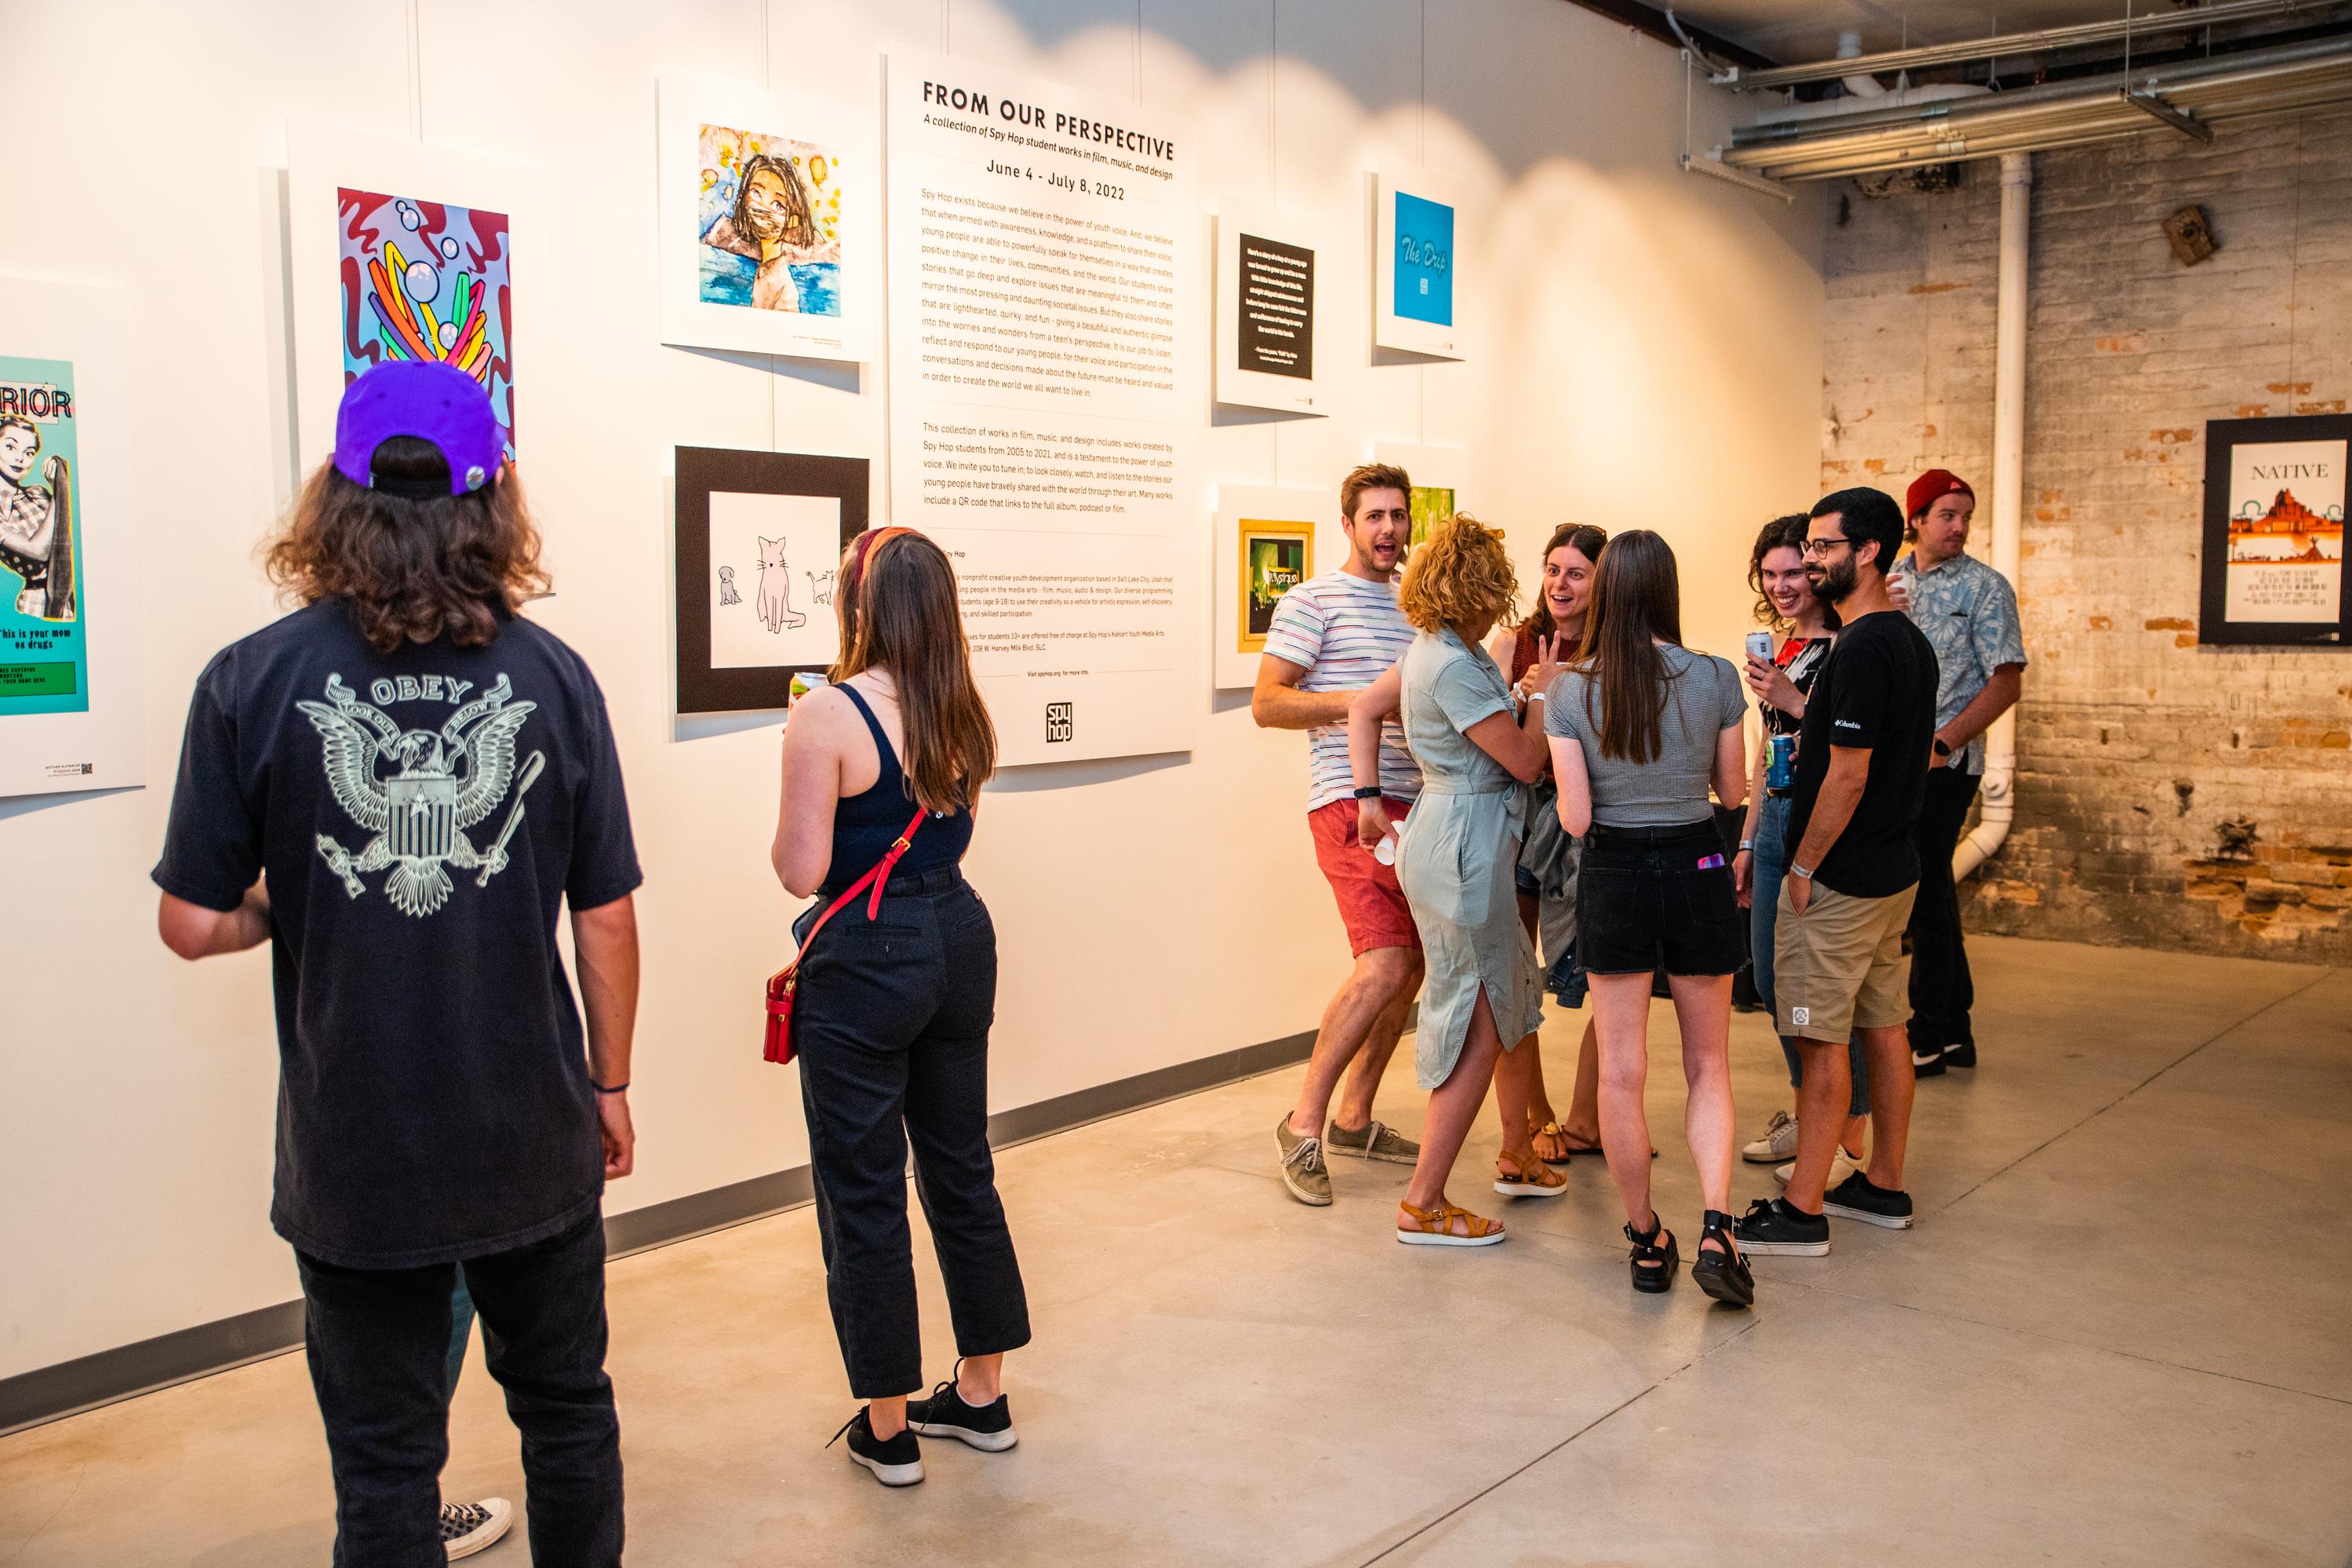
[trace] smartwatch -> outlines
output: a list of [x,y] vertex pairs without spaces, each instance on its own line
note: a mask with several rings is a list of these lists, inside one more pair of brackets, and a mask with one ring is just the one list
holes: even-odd
[[1953,747],[1938,735],[1932,739],[1932,750],[1938,758],[1948,758],[1952,755]]
[[1380,785],[1365,787],[1357,787],[1352,791],[1353,800],[1361,800],[1381,798],[1383,794],[1383,789]]

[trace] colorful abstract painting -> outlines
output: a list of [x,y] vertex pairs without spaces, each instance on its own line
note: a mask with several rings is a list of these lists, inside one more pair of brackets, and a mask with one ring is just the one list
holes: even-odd
[[703,123],[698,145],[700,164],[697,212],[699,298],[705,303],[831,317],[841,316],[842,163],[836,152],[815,143]]
[[377,363],[394,359],[438,360],[458,366],[485,385],[505,437],[507,456],[514,458],[509,220],[506,214],[340,187],[337,198],[345,383]]

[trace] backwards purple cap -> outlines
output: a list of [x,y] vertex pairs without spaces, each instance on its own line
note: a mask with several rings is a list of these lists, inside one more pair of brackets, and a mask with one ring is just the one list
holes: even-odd
[[337,470],[357,486],[373,488],[373,456],[384,440],[405,435],[429,442],[441,452],[449,471],[451,495],[462,496],[482,488],[494,477],[504,457],[504,441],[486,390],[468,373],[445,362],[394,360],[376,364],[347,386],[339,409],[333,458]]

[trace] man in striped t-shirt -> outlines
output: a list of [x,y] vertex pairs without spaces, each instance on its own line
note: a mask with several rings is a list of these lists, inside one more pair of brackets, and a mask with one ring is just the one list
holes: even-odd
[[[1266,634],[1251,709],[1260,727],[1308,731],[1311,773],[1308,824],[1318,864],[1333,890],[1356,958],[1352,972],[1324,1011],[1297,1105],[1276,1127],[1281,1175],[1293,1197],[1316,1207],[1332,1202],[1324,1150],[1411,1166],[1420,1148],[1370,1117],[1376,1091],[1423,973],[1419,939],[1393,868],[1360,845],[1346,730],[1349,700],[1401,658],[1414,634],[1396,601],[1397,580],[1410,538],[1409,476],[1396,466],[1374,464],[1354,468],[1341,485],[1342,527],[1350,547],[1344,565],[1292,588],[1278,602]],[[1391,820],[1402,821],[1423,782],[1393,717],[1382,727],[1379,779]],[[1336,1111],[1330,1101],[1347,1074]]]

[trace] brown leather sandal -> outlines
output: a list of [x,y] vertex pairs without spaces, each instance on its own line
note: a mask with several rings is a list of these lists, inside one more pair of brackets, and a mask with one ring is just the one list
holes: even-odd
[[1537,1158],[1525,1163],[1507,1150],[1497,1155],[1496,1177],[1493,1184],[1494,1190],[1500,1195],[1516,1197],[1546,1197],[1565,1196],[1568,1180],[1546,1162]]
[[[1402,1244],[1455,1247],[1480,1247],[1496,1244],[1506,1239],[1501,1222],[1486,1219],[1442,1199],[1434,1209],[1424,1209],[1401,1199],[1400,1211],[1412,1218],[1413,1226],[1399,1225],[1395,1235]],[[1458,1220],[1462,1231],[1457,1235],[1454,1228]]]

